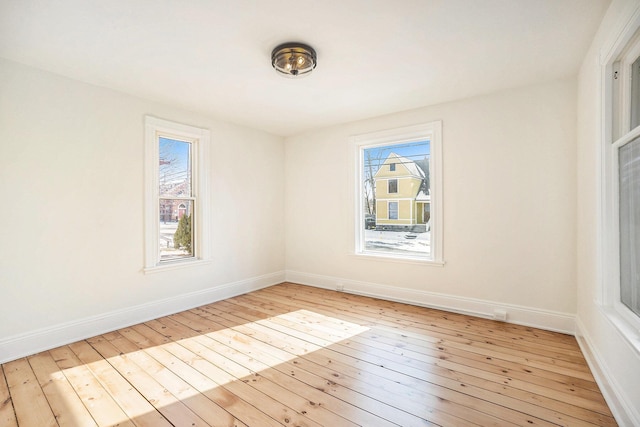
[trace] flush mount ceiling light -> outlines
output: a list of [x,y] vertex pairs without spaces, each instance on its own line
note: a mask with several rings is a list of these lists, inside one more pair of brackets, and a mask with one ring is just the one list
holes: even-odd
[[283,75],[293,77],[299,77],[310,73],[316,67],[317,63],[316,53],[314,49],[305,44],[300,43],[289,42],[277,46],[272,52],[272,65],[274,69]]

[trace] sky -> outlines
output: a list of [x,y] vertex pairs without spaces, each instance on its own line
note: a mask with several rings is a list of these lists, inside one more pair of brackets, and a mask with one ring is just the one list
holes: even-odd
[[191,147],[190,143],[185,142],[163,137],[159,137],[160,168],[159,169],[161,180],[164,179],[168,182],[180,180],[181,181],[187,177],[189,168],[189,159],[190,161],[189,151]]

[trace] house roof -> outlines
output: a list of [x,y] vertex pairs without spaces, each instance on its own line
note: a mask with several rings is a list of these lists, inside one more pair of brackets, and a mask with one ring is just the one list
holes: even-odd
[[415,200],[418,201],[430,201],[431,197],[430,195],[426,195],[423,190],[420,190]]
[[[387,157],[383,163],[383,165],[387,165],[392,163],[401,164],[407,169],[409,174],[418,178],[424,179],[426,175],[422,169],[416,162],[412,160],[392,152]],[[382,172],[386,172],[381,166],[374,175],[375,178]]]
[[425,176],[425,172],[420,168],[416,162],[405,157],[397,155],[398,160],[409,170],[410,174],[417,177],[424,178]]
[[[400,3],[386,0],[344,0],[340,1],[284,0],[255,1],[249,0],[184,2],[168,0],[104,1],[67,0],[63,1],[0,1],[0,57],[82,81],[205,114],[218,119],[285,136],[319,128],[576,75],[610,0],[547,0],[525,1],[465,0],[404,0]],[[292,40],[310,44],[317,51],[318,65],[311,75],[298,80],[283,78],[272,69],[270,57],[273,47]]]

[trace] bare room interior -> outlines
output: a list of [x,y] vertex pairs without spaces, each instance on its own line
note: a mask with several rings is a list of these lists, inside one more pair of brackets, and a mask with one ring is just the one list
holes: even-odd
[[0,0],[0,242],[0,426],[35,426],[640,426],[640,0],[523,0],[161,1]]

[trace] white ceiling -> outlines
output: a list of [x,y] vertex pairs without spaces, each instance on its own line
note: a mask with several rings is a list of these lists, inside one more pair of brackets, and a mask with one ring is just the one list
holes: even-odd
[[[559,78],[575,75],[610,0],[199,0],[0,0],[0,56],[8,59],[84,81],[208,114],[223,120],[286,136],[317,128]],[[302,41],[316,48],[319,65],[311,75],[297,80],[281,77],[270,67],[270,52],[279,42]]]

